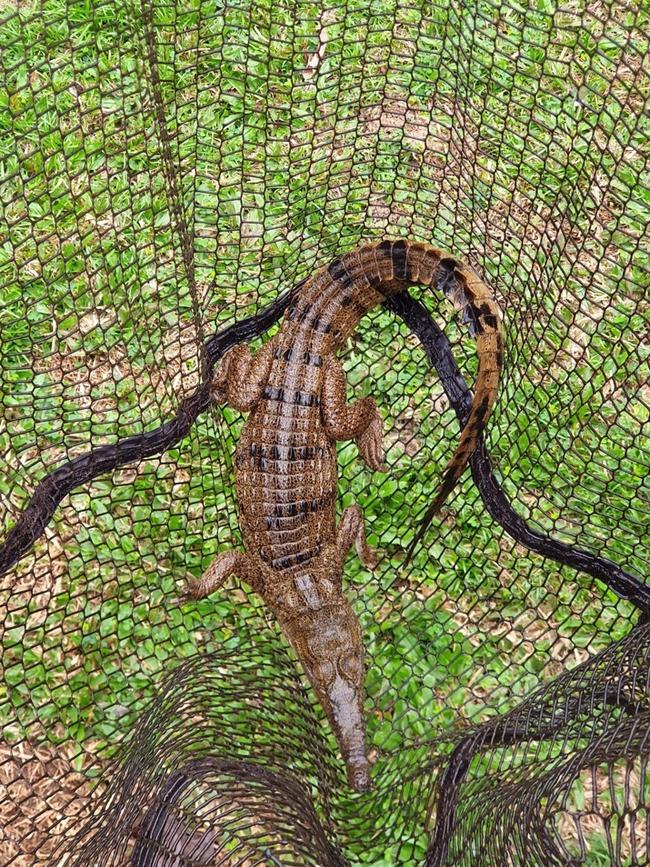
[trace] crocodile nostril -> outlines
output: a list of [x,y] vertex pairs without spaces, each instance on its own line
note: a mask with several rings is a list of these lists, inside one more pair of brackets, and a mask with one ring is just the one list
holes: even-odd
[[348,783],[353,790],[359,792],[368,792],[371,788],[371,780],[368,762],[362,764],[349,766],[348,771]]

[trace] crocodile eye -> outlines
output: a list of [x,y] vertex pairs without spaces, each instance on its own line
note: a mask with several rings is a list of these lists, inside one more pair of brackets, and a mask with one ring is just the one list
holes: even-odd
[[327,660],[322,660],[314,666],[314,674],[322,683],[329,684],[334,680],[335,672],[333,663]]
[[339,659],[339,669],[344,677],[354,682],[358,681],[363,676],[363,663],[357,656],[346,656]]

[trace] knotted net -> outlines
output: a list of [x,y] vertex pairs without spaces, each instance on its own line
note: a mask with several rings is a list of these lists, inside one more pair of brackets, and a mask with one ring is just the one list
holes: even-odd
[[[642,3],[568,3],[274,2],[7,0],[0,5],[0,370],[2,690],[0,694],[0,864],[17,864],[436,864],[645,863],[647,654],[637,612],[647,615],[648,483],[648,12]],[[401,298],[365,319],[342,357],[352,397],[374,394],[385,420],[388,473],[369,473],[351,443],[339,444],[339,509],[358,501],[382,561],[373,576],[350,556],[343,580],[363,627],[366,656],[366,711],[374,790],[365,796],[350,793],[335,741],[270,612],[238,581],[203,602],[179,606],[173,601],[188,575],[199,576],[220,549],[240,545],[232,459],[243,417],[208,405],[206,384],[213,364],[230,344],[271,334],[290,288],[338,253],[379,238],[406,238],[442,246],[470,263],[493,289],[503,310],[507,360],[499,401],[471,467],[406,567],[403,557],[457,441],[476,369],[474,342],[441,297]]]

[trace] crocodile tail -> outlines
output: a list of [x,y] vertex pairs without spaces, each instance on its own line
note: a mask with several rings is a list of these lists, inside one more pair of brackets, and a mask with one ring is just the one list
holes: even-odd
[[420,244],[408,244],[407,249],[408,283],[430,285],[442,291],[462,314],[463,321],[468,325],[471,334],[475,336],[479,363],[472,404],[455,452],[444,471],[441,484],[422,521],[408,552],[408,558],[423,536],[432,519],[450,494],[469,462],[495,402],[503,360],[503,344],[500,311],[488,288],[470,268],[443,252]]

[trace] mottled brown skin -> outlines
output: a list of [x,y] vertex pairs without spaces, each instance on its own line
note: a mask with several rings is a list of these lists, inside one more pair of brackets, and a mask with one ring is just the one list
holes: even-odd
[[337,474],[335,441],[354,438],[364,462],[373,470],[383,470],[382,419],[372,396],[347,405],[345,376],[335,353],[355,329],[361,318],[389,295],[416,284],[441,288],[462,311],[478,341],[479,369],[472,410],[433,506],[438,508],[466,466],[496,397],[502,353],[498,309],[486,286],[472,272],[446,254],[425,245],[386,241],[345,254],[309,278],[288,310],[277,334],[254,355],[242,344],[229,351],[214,375],[213,399],[250,413],[236,451],[236,482],[245,552],[227,551],[217,556],[200,581],[192,582],[187,595],[198,599],[217,589],[232,573],[244,580],[269,604],[302,664],[340,744],[352,789],[364,792],[370,785],[363,712],[364,657],[360,624],[342,590],[343,563],[353,542],[363,564],[373,569],[377,558],[366,544],[363,515],[358,504],[347,508],[336,525]]

